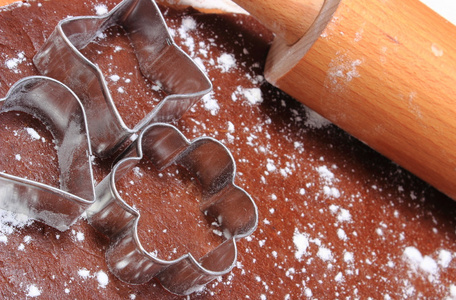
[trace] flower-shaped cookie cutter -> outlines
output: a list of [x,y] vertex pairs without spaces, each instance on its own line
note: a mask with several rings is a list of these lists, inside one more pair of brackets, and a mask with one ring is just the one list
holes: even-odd
[[[112,273],[125,282],[136,284],[146,283],[155,276],[166,289],[176,294],[189,294],[199,289],[211,280],[228,272],[233,268],[237,258],[236,240],[250,234],[255,230],[258,220],[258,212],[255,203],[246,192],[234,184],[235,171],[235,162],[226,147],[212,138],[199,138],[190,142],[173,126],[161,123],[150,125],[142,131],[138,138],[125,153],[109,174],[96,188],[97,200],[87,211],[90,224],[110,238],[110,246],[106,253],[107,262]],[[173,260],[164,260],[152,255],[142,247],[137,230],[140,213],[125,202],[116,187],[116,182],[143,159],[149,159],[159,171],[173,164],[182,165],[199,180],[203,190],[200,205],[200,210],[218,221],[225,238],[224,242],[197,261],[190,253]]]
[[53,79],[40,76],[31,76],[20,80],[12,86],[5,98],[0,100],[1,107],[0,112],[17,111],[23,112],[36,118],[44,124],[53,136],[57,149],[60,177],[60,188],[58,188],[0,171],[0,207],[6,210],[25,214],[30,217],[62,231],[68,229],[95,200],[95,193],[91,163],[91,150],[86,118],[82,105],[76,95],[63,84]]
[[[124,0],[108,13],[102,16],[88,16],[68,18],[60,22],[54,31],[33,59],[35,65],[42,74],[56,79],[64,83],[77,94],[84,106],[87,116],[93,150],[96,154],[103,157],[110,156],[125,140],[138,132],[152,122],[167,122],[180,118],[197,100],[212,90],[212,84],[201,70],[174,42],[168,31],[166,24],[157,5],[151,0]],[[101,70],[94,64],[81,54],[80,50],[90,43],[102,32],[113,26],[121,26],[126,32],[135,51],[142,74],[151,81],[159,81],[168,95],[133,128],[127,127],[120,115],[112,98]]]

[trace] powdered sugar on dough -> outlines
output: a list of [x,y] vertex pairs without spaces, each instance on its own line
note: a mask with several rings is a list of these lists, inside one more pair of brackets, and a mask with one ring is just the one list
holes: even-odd
[[90,271],[84,268],[78,270],[78,274],[81,278],[85,279],[90,278]]
[[318,129],[326,127],[332,124],[331,122],[316,112],[311,109],[306,107],[306,118],[305,125],[311,128]]
[[41,289],[34,284],[32,284],[27,286],[27,292],[26,296],[28,297],[32,297],[32,298],[40,296],[42,291],[41,290]]
[[238,86],[235,91],[232,95],[231,98],[233,101],[237,101],[240,97],[247,100],[248,103],[252,105],[257,105],[262,103],[263,101],[263,97],[262,92],[260,88],[246,88],[239,86]]
[[27,127],[26,129],[25,127],[25,129],[30,136],[33,140],[39,140],[41,137],[35,129]]
[[103,15],[108,13],[108,9],[106,5],[102,4],[98,4],[93,8],[95,9],[95,13],[98,15]]
[[296,228],[293,237],[293,242],[295,246],[296,250],[295,254],[295,258],[299,260],[303,257],[302,256],[306,254],[307,249],[309,246],[309,239],[307,235],[303,233],[300,233]]
[[99,271],[98,273],[97,271],[96,277],[100,288],[106,288],[107,284],[109,283],[109,279],[107,274],[105,272],[101,271]]
[[34,221],[27,216],[23,214],[19,214],[4,210],[0,210],[0,238],[0,242],[2,239],[6,243],[7,239],[7,235],[14,233],[16,229],[20,229],[30,225]]
[[15,73],[19,73],[20,72],[18,68],[19,64],[20,64],[26,61],[26,58],[24,52],[19,52],[17,55],[17,57],[10,58],[5,61],[5,64],[7,68],[11,70]]
[[436,261],[431,257],[427,255],[423,256],[420,251],[416,248],[412,246],[411,246],[404,248],[404,257],[410,264],[412,268],[421,270],[422,271],[432,274],[436,274],[438,271],[438,266]]
[[217,101],[214,97],[212,92],[203,97],[202,100],[204,104],[204,108],[210,112],[213,116],[217,115],[218,112],[220,108]]
[[236,60],[234,56],[234,55],[227,53],[223,53],[217,59],[218,66],[221,70],[223,74],[224,73],[229,72],[232,68],[236,67]]

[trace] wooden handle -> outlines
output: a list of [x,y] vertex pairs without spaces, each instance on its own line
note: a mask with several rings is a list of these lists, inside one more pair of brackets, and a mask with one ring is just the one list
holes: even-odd
[[0,6],[4,6],[15,2],[19,2],[22,0],[0,0]]
[[[416,0],[365,1],[361,0],[327,0],[312,25],[298,42],[289,47],[280,37],[275,40],[269,54],[265,72],[266,77],[270,82],[324,116],[351,134],[431,184],[452,198],[456,198],[456,27]],[[286,7],[285,1],[276,1]],[[262,1],[258,1],[257,6],[262,5]]]
[[300,39],[308,30],[318,15],[323,5],[324,0],[289,0],[285,1],[271,0],[235,0],[235,2],[257,18],[260,22],[277,35],[284,39],[288,45],[292,45]]

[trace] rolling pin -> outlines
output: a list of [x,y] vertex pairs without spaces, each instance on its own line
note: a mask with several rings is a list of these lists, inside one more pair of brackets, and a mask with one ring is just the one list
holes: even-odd
[[265,70],[265,77],[269,82],[328,119],[350,134],[419,177],[450,197],[456,200],[456,27],[417,0],[376,0],[372,1],[356,0],[234,0],[276,35],[268,55]]

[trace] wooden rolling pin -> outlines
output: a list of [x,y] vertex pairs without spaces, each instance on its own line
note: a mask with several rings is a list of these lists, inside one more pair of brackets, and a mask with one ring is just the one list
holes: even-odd
[[417,0],[376,0],[372,1],[356,0],[234,0],[277,35],[269,53],[265,69],[265,77],[271,83],[322,115],[349,133],[429,183],[452,198],[456,200],[456,27]]

